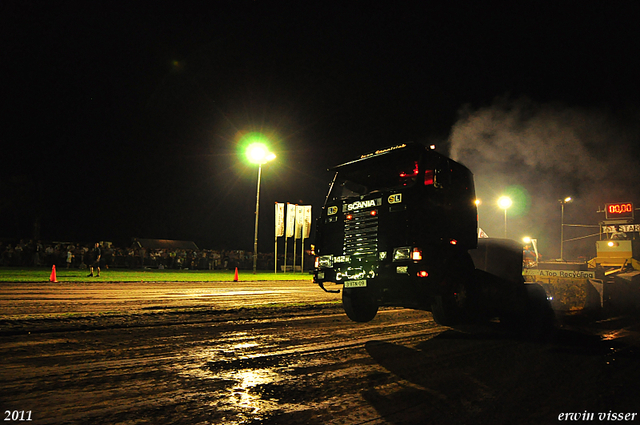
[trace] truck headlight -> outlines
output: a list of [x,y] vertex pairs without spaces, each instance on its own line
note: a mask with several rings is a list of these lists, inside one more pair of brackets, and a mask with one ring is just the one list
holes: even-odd
[[331,255],[326,255],[324,256],[319,256],[317,259],[317,264],[318,268],[329,268],[333,267],[333,256]]
[[393,252],[393,261],[399,261],[410,260],[411,256],[411,247],[402,247],[398,248],[395,248]]

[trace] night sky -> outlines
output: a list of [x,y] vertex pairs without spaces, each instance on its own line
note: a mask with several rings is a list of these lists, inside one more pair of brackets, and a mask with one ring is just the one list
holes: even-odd
[[[375,149],[407,141],[431,143],[468,166],[476,175],[480,225],[491,236],[503,236],[503,215],[494,202],[504,192],[519,194],[519,207],[510,212],[509,237],[536,236],[547,259],[559,255],[560,198],[575,197],[565,210],[566,223],[597,224],[603,217],[595,212],[607,202],[634,201],[639,207],[640,73],[639,3],[635,1],[471,2],[431,2],[418,6],[393,5],[389,2],[281,2],[247,1],[181,2],[167,9],[156,2],[44,2],[0,1],[0,33],[2,37],[2,166],[0,172],[0,238],[39,238],[46,241],[110,241],[127,246],[133,237],[193,240],[204,248],[252,249],[257,169],[244,163],[237,148],[242,135],[256,131],[267,135],[278,158],[263,167],[260,222],[260,251],[273,250],[273,205],[275,201],[311,204],[317,217],[331,177],[325,169]],[[564,246],[575,257],[593,245],[593,240]]]

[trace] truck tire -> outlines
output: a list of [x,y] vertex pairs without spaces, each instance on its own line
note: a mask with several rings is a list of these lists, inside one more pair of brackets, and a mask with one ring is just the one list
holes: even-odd
[[529,322],[528,331],[531,336],[538,338],[547,335],[554,327],[556,322],[555,317],[555,313],[547,297],[545,289],[540,285],[536,283],[525,284],[528,299],[529,315]]
[[343,307],[350,320],[357,322],[369,322],[376,316],[378,309],[378,305],[369,288],[344,288],[342,294],[342,301]]
[[520,303],[524,308],[517,310],[513,310],[500,316],[500,320],[505,326],[507,330],[529,338],[537,339],[545,337],[551,333],[555,325],[555,314],[547,297],[546,292],[542,286],[536,283],[528,283],[523,285],[522,296],[524,298]]
[[456,306],[456,302],[452,295],[448,295],[446,296],[435,296],[431,306],[431,312],[436,323],[442,326],[452,326],[458,324],[460,320],[459,312]]
[[472,320],[476,316],[477,304],[477,294],[474,293],[474,289],[472,284],[475,268],[472,260],[469,254],[465,252],[452,257],[448,262],[446,275],[442,283],[444,292],[440,295],[434,296],[431,305],[431,311],[435,321],[440,325],[447,326],[451,326]]

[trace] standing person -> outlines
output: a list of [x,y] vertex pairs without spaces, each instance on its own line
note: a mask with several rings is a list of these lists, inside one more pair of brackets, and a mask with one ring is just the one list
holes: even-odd
[[70,244],[67,248],[66,259],[66,265],[67,269],[70,269],[72,263],[73,257],[73,251],[74,247],[71,245]]
[[95,267],[97,270],[96,278],[100,276],[100,268],[101,250],[99,244],[100,243],[95,243],[95,245],[93,251],[93,261],[91,264],[90,269],[90,273],[87,277],[92,277],[94,276],[93,272]]
[[44,248],[41,241],[39,240],[38,240],[35,246],[34,259],[34,265],[36,266],[41,266],[42,256]]

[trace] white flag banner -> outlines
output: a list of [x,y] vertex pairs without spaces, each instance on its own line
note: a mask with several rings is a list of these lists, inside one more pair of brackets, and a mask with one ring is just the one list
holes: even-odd
[[286,220],[286,238],[292,237],[294,234],[295,225],[296,211],[296,205],[287,203]]
[[300,239],[302,236],[302,230],[304,218],[304,206],[298,205],[296,205],[295,222],[295,239]]
[[275,234],[276,238],[279,237],[283,237],[285,228],[284,221],[284,203],[275,203]]
[[303,238],[309,238],[310,236],[312,217],[312,209],[311,211],[312,205],[307,205],[309,206],[303,206],[304,211],[303,228]]

